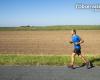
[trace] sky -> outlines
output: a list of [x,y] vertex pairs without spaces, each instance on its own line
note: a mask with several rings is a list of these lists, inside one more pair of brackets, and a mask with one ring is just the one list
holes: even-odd
[[10,27],[23,26],[27,25],[34,26],[42,26],[59,25],[100,25],[100,11],[93,11],[89,9],[76,9],[75,6],[77,3],[94,4],[100,4],[100,0],[0,0],[0,27]]

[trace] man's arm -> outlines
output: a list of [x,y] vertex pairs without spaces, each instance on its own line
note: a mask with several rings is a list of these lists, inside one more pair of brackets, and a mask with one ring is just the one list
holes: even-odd
[[80,40],[79,44],[85,43],[84,42],[84,40],[80,38]]

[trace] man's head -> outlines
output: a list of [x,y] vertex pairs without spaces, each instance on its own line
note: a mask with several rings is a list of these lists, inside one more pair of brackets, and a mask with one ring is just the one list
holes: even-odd
[[71,32],[72,35],[76,34],[76,30],[74,29],[72,29]]

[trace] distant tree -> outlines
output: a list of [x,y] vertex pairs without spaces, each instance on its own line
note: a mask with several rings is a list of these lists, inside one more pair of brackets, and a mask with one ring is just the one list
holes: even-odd
[[24,26],[18,26],[21,27],[26,27]]
[[27,27],[32,27],[30,25],[26,25],[28,26],[24,26]]
[[32,27],[29,25],[25,26],[19,26],[22,27]]

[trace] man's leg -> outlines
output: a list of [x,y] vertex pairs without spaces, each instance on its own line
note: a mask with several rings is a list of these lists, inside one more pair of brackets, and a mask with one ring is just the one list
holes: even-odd
[[75,57],[76,53],[72,53],[71,60],[71,65],[74,65],[75,59]]
[[76,53],[72,53],[71,58],[71,63],[72,64],[68,65],[68,68],[76,69],[74,67],[75,57]]
[[84,63],[87,63],[88,62],[85,57],[81,54],[79,55],[81,59],[82,59]]
[[90,61],[86,60],[86,58],[81,54],[80,53],[80,58],[85,62],[81,65],[83,66],[87,65],[86,66],[88,69],[93,67],[93,65]]

